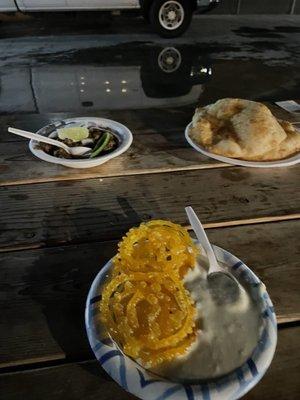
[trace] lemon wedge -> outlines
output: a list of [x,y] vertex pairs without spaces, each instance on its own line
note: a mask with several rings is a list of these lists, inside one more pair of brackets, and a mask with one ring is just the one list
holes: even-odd
[[84,127],[69,127],[67,128],[63,128],[57,129],[59,139],[63,140],[65,139],[69,139],[73,141],[74,142],[79,142],[83,140],[84,139],[88,138],[89,134],[89,132],[88,128]]

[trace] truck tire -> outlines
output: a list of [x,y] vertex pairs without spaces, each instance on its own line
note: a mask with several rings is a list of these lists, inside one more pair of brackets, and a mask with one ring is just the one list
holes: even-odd
[[151,6],[149,15],[151,24],[155,31],[161,36],[167,38],[171,38],[176,37],[182,35],[186,31],[190,24],[192,16],[192,6],[190,0],[154,0]]

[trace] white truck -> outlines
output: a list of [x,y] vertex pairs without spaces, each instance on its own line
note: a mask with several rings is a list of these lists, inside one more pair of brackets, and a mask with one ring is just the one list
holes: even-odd
[[203,12],[215,6],[220,0],[0,0],[0,12],[15,12],[20,11],[25,13],[30,12],[52,11],[109,10],[136,9],[140,9],[146,20],[150,22],[155,31],[161,36],[170,38],[179,36],[185,32],[189,26],[194,12]]

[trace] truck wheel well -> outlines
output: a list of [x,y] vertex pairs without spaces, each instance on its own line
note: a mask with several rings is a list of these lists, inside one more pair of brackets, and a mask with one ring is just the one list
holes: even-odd
[[[140,0],[140,4],[142,11],[142,12],[144,16],[148,16],[151,5],[152,4],[154,0]],[[197,0],[190,0],[190,2],[192,6],[192,10],[195,11],[197,7]]]

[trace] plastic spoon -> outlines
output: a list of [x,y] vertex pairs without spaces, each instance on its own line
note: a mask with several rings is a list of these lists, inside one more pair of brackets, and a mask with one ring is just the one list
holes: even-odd
[[87,147],[80,146],[70,147],[68,146],[64,143],[54,139],[34,133],[14,128],[10,127],[8,129],[9,132],[26,138],[35,140],[36,141],[46,143],[54,146],[59,147],[66,151],[69,154],[76,157],[80,156],[87,155],[87,153],[91,153],[91,148]]
[[208,239],[204,229],[200,221],[191,206],[185,208],[186,214],[199,242],[205,250],[209,263],[209,269],[207,275],[208,287],[215,302],[219,304],[230,303],[236,302],[239,298],[242,290],[244,290],[234,276],[220,266],[217,260],[212,247]]

